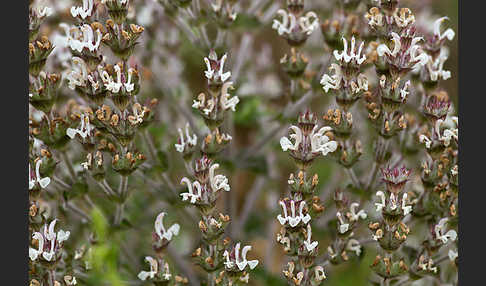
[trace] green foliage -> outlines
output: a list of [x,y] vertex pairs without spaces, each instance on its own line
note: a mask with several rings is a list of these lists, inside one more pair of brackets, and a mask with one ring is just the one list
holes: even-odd
[[87,261],[93,270],[89,272],[88,283],[90,285],[102,285],[123,286],[127,285],[123,281],[119,272],[118,271],[118,250],[117,243],[113,239],[109,232],[109,225],[103,213],[98,209],[94,209],[91,214],[92,218],[92,229],[98,242],[93,246]]

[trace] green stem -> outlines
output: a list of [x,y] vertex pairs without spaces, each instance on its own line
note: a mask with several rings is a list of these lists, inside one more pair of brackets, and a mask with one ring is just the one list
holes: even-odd
[[128,177],[126,176],[121,176],[120,179],[120,183],[118,191],[118,194],[122,202],[119,202],[117,205],[116,211],[114,224],[119,226],[123,218],[125,201],[128,185]]

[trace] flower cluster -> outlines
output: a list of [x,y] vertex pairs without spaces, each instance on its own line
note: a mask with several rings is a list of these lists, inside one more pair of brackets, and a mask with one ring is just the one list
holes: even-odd
[[280,145],[283,151],[288,151],[289,153],[296,161],[301,166],[305,166],[309,164],[320,155],[325,156],[333,152],[337,149],[337,142],[330,139],[332,128],[328,126],[319,127],[317,123],[317,118],[312,113],[304,113],[299,118],[298,126],[292,125],[289,129],[293,132],[287,137],[282,137],[280,140]]
[[333,54],[338,63],[332,63],[328,70],[334,71],[332,75],[324,74],[322,77],[320,82],[325,92],[327,93],[331,90],[335,90],[336,94],[336,101],[344,106],[348,106],[355,102],[364,92],[368,91],[368,78],[362,73],[360,73],[360,65],[362,65],[366,59],[366,55],[362,54],[364,45],[364,41],[360,43],[359,47],[356,46],[356,40],[354,36],[351,39],[351,45],[348,50],[348,41],[344,37],[342,38],[344,49],[340,52],[336,49]]

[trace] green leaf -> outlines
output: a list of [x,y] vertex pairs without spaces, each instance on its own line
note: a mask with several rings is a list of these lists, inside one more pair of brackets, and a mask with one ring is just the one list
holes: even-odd
[[260,115],[259,108],[261,99],[258,97],[246,97],[241,99],[240,103],[238,105],[238,112],[235,113],[234,120],[235,124],[240,126],[247,127],[255,126]]
[[100,209],[96,208],[91,212],[92,219],[93,229],[96,234],[98,240],[101,241],[105,241],[108,231],[108,222],[107,222],[105,217],[101,211]]
[[241,13],[239,13],[236,19],[233,24],[234,27],[242,28],[246,30],[249,29],[254,29],[260,27],[261,25],[260,21],[253,15],[249,15]]
[[164,172],[168,170],[169,166],[169,162],[168,157],[166,153],[160,150],[158,151],[157,152],[157,157],[159,161],[159,165],[158,163],[157,166],[155,166],[159,172]]
[[66,190],[63,194],[65,199],[68,200],[78,197],[79,197],[87,193],[89,189],[88,185],[86,183],[77,181],[73,184],[70,190]]

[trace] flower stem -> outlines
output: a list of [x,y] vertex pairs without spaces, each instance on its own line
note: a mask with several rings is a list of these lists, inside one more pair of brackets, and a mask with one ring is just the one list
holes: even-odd
[[114,224],[116,225],[120,225],[121,222],[123,217],[124,209],[124,203],[119,203],[118,205],[117,203],[116,210]]
[[362,185],[355,173],[353,169],[351,168],[346,168],[346,172],[347,171],[350,178],[356,188],[361,188],[362,186]]
[[128,176],[121,176],[120,179],[120,183],[118,191],[118,194],[122,201],[117,204],[116,212],[115,217],[114,224],[119,226],[123,218],[124,210],[124,201],[125,199],[128,186]]

